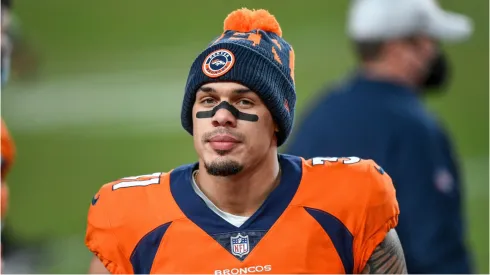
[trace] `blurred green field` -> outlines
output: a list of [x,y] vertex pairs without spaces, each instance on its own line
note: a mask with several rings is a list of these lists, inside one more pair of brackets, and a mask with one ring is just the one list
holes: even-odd
[[[201,1],[119,0],[95,0],[77,1],[55,0],[17,0],[16,9],[25,33],[37,47],[43,62],[38,79],[27,83],[13,82],[2,94],[2,113],[18,145],[18,162],[9,179],[11,186],[11,211],[7,222],[18,237],[26,241],[49,239],[57,263],[41,271],[48,273],[84,273],[90,256],[83,244],[86,214],[92,196],[103,183],[122,177],[168,170],[178,165],[196,160],[191,138],[180,126],[180,104],[189,66],[195,57],[222,29],[222,23],[227,13],[241,7],[269,9],[281,23],[283,36],[295,47],[299,118],[303,106],[314,99],[316,92],[326,84],[342,77],[353,69],[354,61],[345,33],[346,1],[301,1],[291,2],[267,0],[205,2]],[[460,154],[465,180],[465,203],[469,226],[469,239],[475,254],[479,272],[488,274],[488,221],[488,155],[489,149],[488,72],[488,0],[463,1],[445,0],[443,6],[470,15],[475,21],[475,35],[469,42],[457,45],[445,45],[454,66],[452,84],[447,94],[428,98],[429,106],[440,115],[452,134]]]

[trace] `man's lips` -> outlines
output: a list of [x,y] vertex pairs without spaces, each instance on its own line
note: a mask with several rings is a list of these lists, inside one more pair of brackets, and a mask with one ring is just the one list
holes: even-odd
[[227,135],[217,135],[209,139],[209,142],[229,142],[238,143],[239,141],[235,138],[233,136]]
[[210,146],[215,150],[220,150],[225,151],[230,150],[238,144],[240,143],[240,141],[232,136],[228,135],[217,135],[209,139]]

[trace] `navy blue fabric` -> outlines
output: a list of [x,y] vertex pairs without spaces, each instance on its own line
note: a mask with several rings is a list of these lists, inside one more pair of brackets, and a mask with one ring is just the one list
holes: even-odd
[[[244,232],[244,233],[252,231],[257,232],[267,232],[282,214],[289,204],[295,195],[301,180],[302,174],[302,162],[300,158],[286,155],[278,155],[282,171],[281,182],[271,193],[260,208],[240,227],[236,227],[223,219],[211,210],[199,196],[195,192],[192,187],[192,173],[197,167],[197,163],[179,167],[170,173],[170,187],[172,195],[180,208],[187,217],[217,241],[222,238],[223,234]],[[266,234],[256,234],[259,241]],[[229,245],[225,249],[230,250]],[[223,245],[223,242],[218,242]]]
[[305,209],[320,225],[329,236],[336,250],[340,257],[344,267],[344,272],[347,274],[353,274],[354,268],[353,240],[353,236],[346,226],[339,220],[334,216],[324,211],[312,208],[305,207]]
[[134,249],[130,258],[130,261],[132,265],[134,274],[150,274],[151,269],[157,252],[160,246],[162,239],[171,223],[169,222],[158,227],[151,231],[142,238]]
[[[305,157],[328,156],[334,157],[355,156],[376,161],[393,179],[401,212],[397,231],[404,249],[409,273],[471,273],[470,257],[465,246],[465,223],[462,213],[460,173],[455,155],[446,133],[433,114],[429,113],[421,101],[417,92],[408,87],[387,81],[369,79],[361,73],[357,73],[352,77],[330,89],[310,107],[295,131],[294,135],[287,146],[287,153]],[[439,171],[446,171],[453,179],[444,191],[437,184]]]

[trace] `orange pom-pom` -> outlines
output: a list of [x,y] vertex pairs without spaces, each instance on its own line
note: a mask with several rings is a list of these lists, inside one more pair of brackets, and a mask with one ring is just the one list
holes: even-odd
[[250,32],[251,30],[258,29],[268,32],[272,32],[277,34],[278,36],[282,36],[282,31],[278,22],[274,16],[270,14],[267,10],[262,9],[258,10],[251,10],[246,8],[242,8],[234,11],[228,15],[224,22],[224,31],[231,30],[241,32]]
[[254,12],[254,19],[252,25],[252,29],[260,29],[268,32],[272,32],[277,34],[277,35],[281,37],[282,35],[282,31],[280,26],[278,22],[275,17],[266,10],[262,9],[261,9]]
[[246,8],[242,8],[234,11],[228,15],[224,22],[224,31],[231,30],[241,32],[247,32],[251,30],[251,23],[253,19],[253,11],[250,10]]

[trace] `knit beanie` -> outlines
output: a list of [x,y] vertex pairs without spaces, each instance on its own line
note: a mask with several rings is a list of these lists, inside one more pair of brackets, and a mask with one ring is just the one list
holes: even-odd
[[296,100],[294,77],[294,52],[292,46],[282,38],[282,32],[280,26],[275,17],[265,10],[251,10],[243,8],[229,14],[224,22],[224,32],[218,37],[203,51],[198,56],[192,64],[187,80],[181,112],[181,121],[183,128],[192,135],[193,131],[192,111],[198,89],[206,83],[219,82],[234,82],[242,84],[257,93],[269,110],[274,120],[278,125],[279,130],[276,134],[279,146],[283,144],[291,133],[293,123]]

